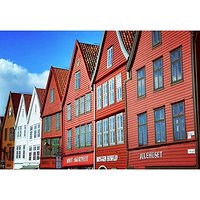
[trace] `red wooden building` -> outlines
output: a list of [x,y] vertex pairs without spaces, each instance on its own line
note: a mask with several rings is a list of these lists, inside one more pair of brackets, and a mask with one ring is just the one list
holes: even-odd
[[129,62],[127,66],[127,70],[129,74],[129,79],[126,83],[127,104],[128,140],[128,168],[196,168],[198,160],[198,133],[196,132],[195,123],[193,91],[193,50],[192,46],[193,40],[189,31],[144,31],[136,33],[136,40],[132,49]]
[[67,81],[68,75],[68,70],[52,67],[51,67],[46,87],[45,98],[43,106],[41,113],[42,119],[42,124],[41,147],[41,151],[40,168],[42,169],[46,169],[61,168],[60,163],[62,145],[62,100],[64,93],[64,89]]
[[94,70],[95,64],[97,58],[99,47],[98,45],[87,44],[76,41],[72,58],[68,82],[66,86],[65,95],[63,99],[63,152],[62,167],[67,168],[88,169],[93,168],[94,160],[94,143],[93,139],[94,127],[94,114],[93,93],[91,90],[91,78]]
[[95,155],[96,159],[96,169],[125,169],[127,160],[126,135],[125,105],[125,98],[124,81],[127,79],[126,66],[134,39],[134,31],[105,31],[99,53],[97,63],[92,80],[92,84],[95,94],[95,127],[96,133],[95,137],[96,145]]

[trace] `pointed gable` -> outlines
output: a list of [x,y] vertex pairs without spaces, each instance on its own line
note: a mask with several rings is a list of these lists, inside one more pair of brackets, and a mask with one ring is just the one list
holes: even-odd
[[94,71],[95,66],[98,54],[99,49],[99,45],[94,45],[90,44],[82,43],[79,42],[80,47],[86,66],[90,79],[91,79],[92,75]]
[[36,91],[39,99],[40,107],[41,109],[43,107],[45,96],[45,92],[46,90],[45,89],[37,88],[36,87]]
[[30,94],[24,94],[24,100],[26,112],[27,115],[28,113],[28,112],[31,100],[32,95]]

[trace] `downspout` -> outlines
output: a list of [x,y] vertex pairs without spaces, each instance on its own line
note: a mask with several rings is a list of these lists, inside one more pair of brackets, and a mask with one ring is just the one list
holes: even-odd
[[93,116],[94,116],[93,120],[94,124],[93,122],[94,126],[94,130],[93,128],[94,132],[93,134],[94,138],[93,140],[94,150],[93,163],[93,167],[95,170],[96,166],[96,121],[95,123],[96,117],[96,106],[95,101],[96,103],[95,99],[96,97],[95,93],[96,95],[95,88],[95,84],[93,84],[93,89],[92,87],[93,93],[93,112],[94,112]]
[[196,137],[196,168],[199,169],[200,167],[200,161],[199,157],[200,143],[199,138],[200,140],[199,133],[199,122],[198,105],[198,94],[197,77],[197,61],[196,46],[197,32],[196,34],[193,30],[191,33],[191,51],[192,69],[192,85],[193,101],[194,117],[194,121]]

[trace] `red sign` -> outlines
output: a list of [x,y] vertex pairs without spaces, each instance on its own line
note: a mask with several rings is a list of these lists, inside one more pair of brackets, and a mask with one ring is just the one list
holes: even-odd
[[81,166],[84,166],[93,165],[93,153],[90,153],[86,154],[81,154],[74,156],[67,156],[63,158],[63,167]]

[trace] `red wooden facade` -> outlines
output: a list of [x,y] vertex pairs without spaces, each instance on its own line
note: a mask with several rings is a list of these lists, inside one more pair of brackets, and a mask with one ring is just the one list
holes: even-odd
[[[71,65],[69,73],[69,77],[70,77],[66,86],[65,94],[63,104],[63,151],[62,168],[93,168],[94,162],[94,132],[94,114],[93,93],[91,89],[91,77],[93,73],[98,53],[99,47],[98,45],[94,45],[82,43],[76,41],[72,58]],[[84,99],[83,113],[81,110],[81,98]],[[76,75],[79,73],[79,83],[76,82]],[[87,99],[90,95],[89,107],[86,106],[87,102]],[[80,86],[76,88],[76,83]],[[78,108],[77,115],[76,112],[77,107]],[[88,128],[90,126],[90,134]],[[78,104],[74,103],[78,101]],[[80,131],[83,130],[83,132]]]
[[42,125],[41,148],[41,152],[40,167],[41,169],[56,168],[60,168],[60,166],[56,166],[56,157],[61,157],[62,139],[62,100],[64,92],[64,89],[67,81],[68,75],[68,70],[52,67],[51,67],[47,83],[45,95],[45,98],[43,106],[41,113],[42,119]]
[[[192,84],[192,68],[191,35],[190,31],[161,31],[160,43],[154,47],[152,45],[152,31],[143,31],[138,33],[138,42],[132,52],[132,64],[126,69],[131,72],[131,78],[126,82],[127,100],[128,140],[128,168],[194,168],[198,166],[196,162],[198,153],[196,148],[197,140],[197,133],[195,132],[194,119],[193,91]],[[185,134],[185,138],[174,140],[174,129],[178,130],[177,126],[173,129],[173,105],[180,102],[182,102],[184,106]],[[166,138],[164,142],[156,142],[155,118],[154,111],[159,108],[164,108],[165,114],[165,130]],[[171,56],[172,52],[178,48],[182,49],[181,51],[182,79],[175,83],[172,83],[171,63],[172,65]],[[161,58],[162,58],[163,80],[163,87],[158,90],[154,90],[154,77],[153,64],[155,60]],[[139,144],[139,116],[146,112],[147,144],[143,145]],[[145,87],[146,93],[142,98],[138,96],[137,92],[138,86],[137,82],[138,78],[138,72],[143,66],[145,69]]]
[[[96,133],[95,138],[96,144],[95,149],[96,147],[96,163],[95,169],[109,169],[113,168],[118,169],[125,169],[127,160],[126,135],[125,105],[124,81],[126,80],[126,68],[127,60],[129,56],[130,50],[133,44],[134,32],[132,31],[122,31],[118,32],[112,31],[106,31],[104,34],[95,71],[92,82],[95,94],[95,127]],[[122,76],[121,77],[122,97],[120,100],[117,100],[117,90],[116,86],[117,82],[116,80],[118,75]],[[122,133],[120,141],[118,140],[117,119],[119,115],[122,125]],[[110,104],[110,98],[112,98],[110,92],[114,90],[114,102]],[[99,99],[99,105],[100,103],[102,108],[98,109],[98,99]],[[106,137],[106,130],[108,127],[108,134]],[[108,61],[108,56],[110,56],[111,60],[112,61]],[[98,97],[98,90],[100,94],[101,98]],[[111,66],[107,66],[110,64],[107,62],[112,62]],[[103,93],[103,87],[107,88]],[[107,99],[103,100],[103,99],[107,94]],[[103,103],[103,101],[108,102],[107,105]],[[110,129],[112,123],[112,134]],[[112,88],[111,84],[114,84],[114,88]]]

